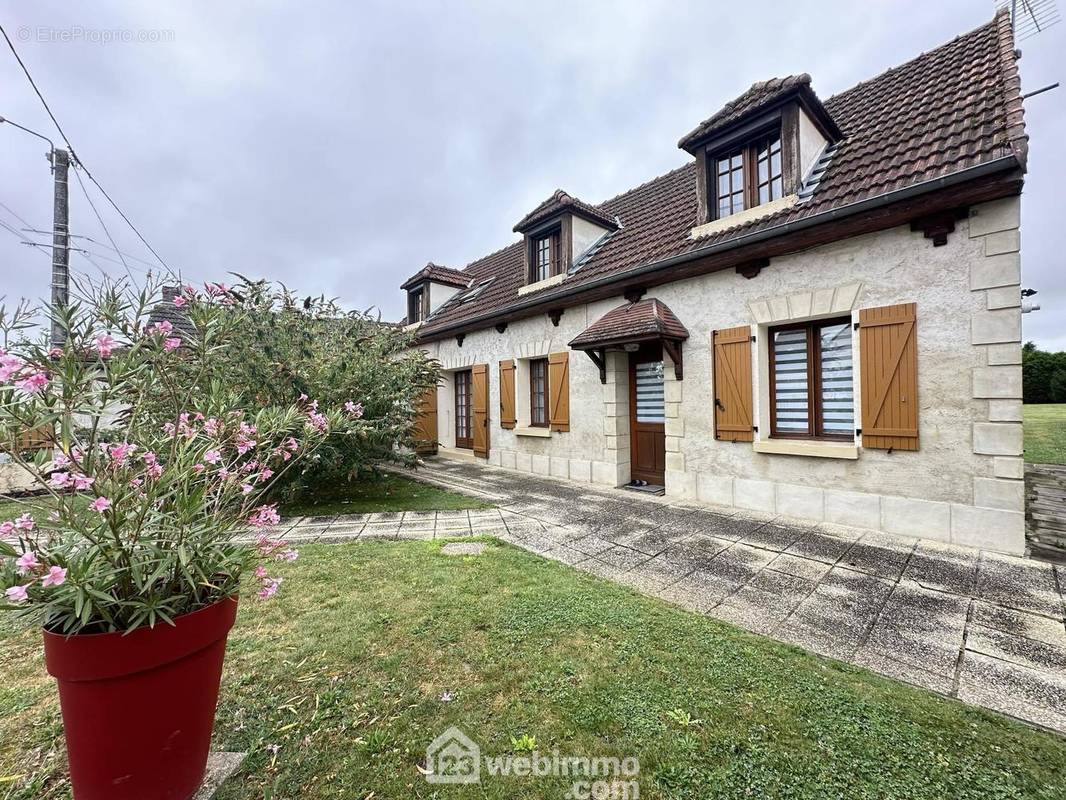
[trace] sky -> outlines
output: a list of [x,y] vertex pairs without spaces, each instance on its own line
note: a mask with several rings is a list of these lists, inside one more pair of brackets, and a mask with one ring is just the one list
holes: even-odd
[[[459,268],[514,241],[513,224],[558,187],[595,204],[679,166],[690,158],[675,146],[682,135],[757,80],[806,71],[823,99],[990,20],[993,0],[822,2],[550,2],[528,3],[432,2],[140,2],[112,0],[0,0],[0,18],[82,161],[171,268],[191,281],[226,280],[230,271],[282,281],[302,293],[335,296],[349,309],[378,308],[387,320],[404,316],[400,284],[429,261]],[[1066,183],[1066,86],[1025,101],[1031,154],[1023,199],[1023,285],[1037,289],[1042,310],[1024,316],[1024,336],[1049,349],[1066,350],[1066,231],[1061,194]],[[0,204],[0,219],[13,227],[51,228],[52,185],[43,142],[0,124]],[[0,227],[0,296],[40,298],[48,292],[50,257]],[[72,253],[72,268],[83,275],[125,274],[75,179],[71,178],[71,230],[89,254]],[[58,134],[9,51],[0,48],[0,115],[59,140]],[[1021,42],[1023,92],[1066,78],[1066,23]],[[150,269],[155,259],[91,185],[87,189],[134,274]]]

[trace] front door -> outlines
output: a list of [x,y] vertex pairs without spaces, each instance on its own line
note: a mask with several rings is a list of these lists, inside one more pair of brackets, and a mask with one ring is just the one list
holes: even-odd
[[641,350],[630,355],[630,419],[631,441],[631,480],[636,481],[641,480],[650,485],[663,486],[665,482],[665,413],[664,376],[661,345],[643,345]]
[[454,372],[455,404],[455,448],[473,449],[471,401],[471,394],[472,378],[470,370]]

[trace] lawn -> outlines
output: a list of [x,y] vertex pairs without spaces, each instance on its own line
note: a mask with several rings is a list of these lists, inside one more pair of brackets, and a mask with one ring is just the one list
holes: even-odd
[[1057,464],[1066,464],[1066,404],[1031,404],[1023,406],[1024,431],[1024,453],[1026,461],[1032,463]]
[[449,510],[488,508],[489,504],[466,495],[448,491],[434,486],[391,473],[362,476],[356,482],[327,486],[307,499],[283,505],[281,511],[284,516],[371,513],[369,512]]
[[[214,746],[250,752],[241,772],[223,787],[218,800],[296,800],[475,797],[496,799],[565,797],[574,779],[485,776],[477,786],[432,786],[421,774],[427,743],[454,724],[493,756],[529,748],[571,756],[639,758],[641,798],[936,798],[1062,798],[1066,779],[1066,741],[944,698],[744,632],[506,545],[492,543],[483,556],[459,558],[440,555],[440,542],[363,542],[305,547],[299,561],[284,567],[285,587],[268,603],[244,602],[231,639]],[[0,797],[10,800],[66,798],[58,711],[50,682],[43,673],[38,634],[0,624]]]

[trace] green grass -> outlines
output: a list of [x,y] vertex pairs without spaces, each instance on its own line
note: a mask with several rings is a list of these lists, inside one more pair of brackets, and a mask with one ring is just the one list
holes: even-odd
[[[218,800],[362,800],[366,798],[562,798],[572,782],[561,778],[484,777],[479,787],[433,787],[419,773],[427,743],[455,724],[492,756],[536,747],[543,755],[639,757],[642,798],[820,798],[919,799],[1062,798],[1066,779],[1066,740],[853,667],[811,655],[674,607],[512,547],[493,543],[482,557],[450,558],[439,554],[440,542],[367,542],[306,547],[299,561],[281,568],[286,581],[279,596],[266,604],[244,601],[230,641],[214,747],[249,752],[241,772],[221,789]],[[43,670],[38,634],[0,622],[0,796],[7,800],[56,800],[67,797],[55,690]]]
[[1024,431],[1024,450],[1025,460],[1031,463],[1058,464],[1066,464],[1066,404],[1031,404],[1023,406]]
[[471,497],[390,473],[377,475],[367,475],[350,484],[340,484],[324,487],[311,498],[283,505],[280,510],[284,516],[369,513],[387,511],[417,511],[489,508],[489,504]]

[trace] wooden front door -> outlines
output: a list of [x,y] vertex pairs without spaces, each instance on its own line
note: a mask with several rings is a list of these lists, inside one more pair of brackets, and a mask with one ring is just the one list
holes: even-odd
[[664,377],[661,345],[649,346],[645,345],[639,352],[630,355],[630,419],[631,441],[631,480],[645,480],[648,484],[662,486],[665,482],[665,412]]
[[471,396],[472,378],[471,371],[465,370],[454,373],[455,421],[455,448],[472,449],[473,445]]

